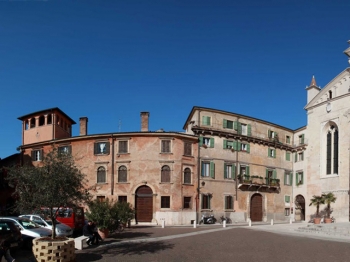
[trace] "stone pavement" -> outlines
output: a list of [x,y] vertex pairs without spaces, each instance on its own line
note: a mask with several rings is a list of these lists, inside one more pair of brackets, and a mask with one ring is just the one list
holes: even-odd
[[[170,240],[202,235],[234,229],[239,228],[251,230],[262,231],[283,235],[303,237],[333,241],[344,242],[350,242],[350,222],[327,224],[316,225],[304,222],[296,223],[288,223],[282,222],[271,225],[271,223],[257,222],[259,223],[254,223],[250,226],[246,223],[227,224],[226,228],[219,224],[211,225],[198,225],[196,229],[192,226],[167,226],[163,228],[159,226],[154,227],[150,226],[134,226],[131,228],[126,228],[124,232],[112,236],[104,240],[100,245],[87,247],[85,245],[83,250],[76,250],[77,257],[78,257],[85,253],[93,253],[101,249],[112,248],[128,244],[137,243],[160,242],[158,241]],[[13,256],[17,262],[33,262],[35,259],[30,250],[18,251]]]

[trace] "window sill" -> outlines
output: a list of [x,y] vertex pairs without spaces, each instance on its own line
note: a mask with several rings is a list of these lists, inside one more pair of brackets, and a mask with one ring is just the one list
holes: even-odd
[[194,184],[190,183],[184,183],[181,185],[190,186],[194,186]]
[[160,154],[169,155],[174,154],[171,152],[160,152]]
[[235,210],[233,209],[224,209],[224,212],[235,212]]
[[130,184],[130,182],[118,182],[115,184]]
[[170,211],[172,209],[170,207],[162,208],[161,206],[161,210],[166,211]]
[[125,152],[121,153],[123,152],[118,152],[117,155],[129,155],[131,153],[127,152]]
[[96,184],[100,185],[109,184],[107,182],[97,182]]
[[175,184],[172,182],[159,182],[159,184]]
[[339,174],[330,174],[328,175],[322,175],[320,178],[322,179],[335,178],[339,177]]
[[201,212],[213,212],[213,210],[209,209],[201,209]]
[[97,154],[93,154],[96,156],[107,156],[110,154],[106,153],[101,153]]
[[183,157],[187,157],[194,158],[194,156],[192,155],[183,155]]

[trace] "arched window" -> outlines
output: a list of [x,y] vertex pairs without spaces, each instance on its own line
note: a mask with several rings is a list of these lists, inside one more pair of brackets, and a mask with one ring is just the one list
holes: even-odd
[[106,170],[105,168],[101,166],[101,168],[100,166],[97,170],[97,183],[106,183]]
[[170,180],[170,167],[166,165],[164,165],[161,170],[161,182],[168,182],[169,184]]
[[329,93],[329,99],[332,99],[332,91],[331,90],[327,93]]
[[187,184],[191,184],[191,169],[189,168],[185,168],[184,173],[184,183]]
[[338,130],[335,125],[331,125],[328,130],[326,136],[326,173],[327,175],[334,174],[338,174],[338,164],[339,144],[338,140],[339,138]]
[[118,170],[118,182],[127,182],[127,170],[126,166],[120,166]]
[[43,126],[45,123],[45,118],[43,115],[39,117],[39,126]]
[[50,114],[48,114],[47,119],[47,124],[52,124],[52,115]]
[[32,118],[30,121],[30,128],[34,128],[35,126],[35,118]]

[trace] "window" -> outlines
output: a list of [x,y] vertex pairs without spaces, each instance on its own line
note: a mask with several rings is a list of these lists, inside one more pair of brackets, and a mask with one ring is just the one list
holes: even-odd
[[121,202],[127,202],[127,196],[118,196],[118,201]]
[[119,141],[118,144],[118,153],[124,154],[122,153],[128,153],[128,141]]
[[109,148],[110,150],[109,142],[98,142],[94,144],[94,153],[95,155],[102,154],[109,154]]
[[104,202],[105,200],[105,196],[98,196],[96,197],[99,202]]
[[184,173],[184,183],[187,184],[191,184],[191,169],[189,168],[185,168]]
[[298,161],[303,161],[304,159],[304,154],[305,153],[301,152],[299,153],[298,154]]
[[232,210],[233,208],[233,197],[230,195],[226,196],[225,197],[225,209],[229,209]]
[[235,142],[233,141],[228,140],[224,140],[224,143],[223,148],[226,149],[233,149],[237,148],[235,146]]
[[192,143],[188,142],[184,142],[184,155],[188,156],[192,156]]
[[240,165],[240,175],[244,176],[245,175],[249,175],[249,167],[248,166]]
[[31,153],[32,161],[42,161],[43,159],[42,160],[43,156],[43,152],[40,148],[40,150],[33,150]]
[[162,140],[161,143],[161,153],[170,153],[171,151],[171,140]]
[[328,98],[331,99],[332,99],[332,93],[331,89],[328,93]]
[[249,144],[241,143],[241,151],[249,152]]
[[243,135],[247,135],[248,133],[248,129],[246,124],[241,124],[241,134]]
[[304,134],[303,134],[301,135],[300,135],[298,139],[299,139],[299,144],[304,144]]
[[124,166],[120,166],[118,169],[118,182],[127,182],[127,170],[126,166],[122,165]]
[[58,149],[58,153],[61,154],[71,154],[71,146],[67,146],[69,145],[65,146],[59,146]]
[[289,172],[285,172],[284,177],[284,185],[292,185],[293,178],[292,177],[292,173],[288,171]]
[[184,209],[188,209],[191,208],[191,197],[184,197],[184,202],[183,207]]
[[39,126],[43,126],[45,123],[45,117],[44,116],[40,116],[39,119]]
[[290,196],[289,195],[285,195],[285,203],[290,203]]
[[266,169],[266,183],[269,185],[278,183],[277,182],[277,173],[275,169]]
[[211,125],[211,117],[207,116],[202,116],[202,125],[209,126]]
[[199,146],[208,147],[213,148],[214,146],[214,138],[204,137],[199,137]]
[[276,132],[269,130],[268,131],[268,138],[272,139],[275,138],[276,138],[277,134]]
[[164,165],[161,170],[161,182],[168,183],[170,183],[170,167],[166,165]]
[[106,169],[103,167],[99,167],[97,170],[97,183],[106,183]]
[[291,155],[291,153],[290,152],[286,152],[286,161],[290,161]]
[[215,176],[215,166],[213,162],[202,162],[202,177],[210,177],[214,178]]
[[268,148],[268,155],[269,157],[276,158],[276,150],[271,148]]
[[36,118],[32,118],[30,121],[30,128],[34,128],[36,126],[35,119]]
[[52,116],[50,113],[47,117],[47,124],[52,124]]
[[233,177],[234,172],[234,168],[232,164],[226,164],[225,162],[224,167],[224,178],[227,179],[232,179]]
[[289,144],[290,144],[290,136],[286,136],[286,143]]
[[224,119],[223,122],[223,128],[232,129],[234,128],[234,123],[233,121]]
[[339,136],[337,128],[333,125],[329,128],[327,135],[326,146],[326,174],[329,175],[333,173],[334,174],[338,174],[338,170],[339,144]]
[[170,208],[170,196],[161,196],[161,208]]
[[302,185],[303,183],[303,172],[296,172],[296,184],[298,185]]
[[290,208],[285,208],[285,216],[290,216]]
[[201,208],[204,209],[210,209],[210,205],[211,195],[206,194],[208,195],[206,195],[202,194],[202,199]]

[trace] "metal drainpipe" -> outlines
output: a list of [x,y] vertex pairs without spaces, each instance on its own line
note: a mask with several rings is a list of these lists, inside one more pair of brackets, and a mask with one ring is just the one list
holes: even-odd
[[113,133],[111,136],[112,140],[112,161],[111,176],[111,195],[114,195],[114,142],[115,138],[113,137]]
[[[198,150],[197,165],[197,201],[196,210],[197,216],[196,220],[198,224],[199,223],[200,213],[199,213],[200,195],[200,148],[199,137],[197,137]],[[200,127],[200,111],[198,111],[198,127]]]

